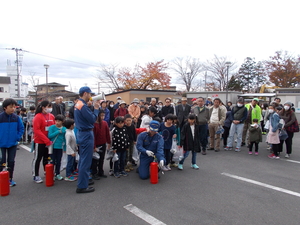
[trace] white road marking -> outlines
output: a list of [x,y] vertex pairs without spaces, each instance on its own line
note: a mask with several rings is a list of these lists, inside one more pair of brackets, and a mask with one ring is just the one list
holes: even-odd
[[25,145],[22,144],[18,146],[20,146],[20,147],[30,152],[31,152],[31,148],[30,148]]
[[135,206],[131,204],[129,204],[123,207],[124,208],[138,217],[142,219],[148,223],[152,225],[167,225],[161,221],[158,220],[152,216],[145,212]]
[[290,160],[287,159],[286,161],[300,164],[300,161]]
[[300,197],[300,193],[292,191],[278,187],[267,184],[257,181],[242,177],[234,175],[227,173],[220,173],[223,175],[236,179],[244,181],[250,183],[254,184],[271,189],[281,192],[285,193],[299,197]]

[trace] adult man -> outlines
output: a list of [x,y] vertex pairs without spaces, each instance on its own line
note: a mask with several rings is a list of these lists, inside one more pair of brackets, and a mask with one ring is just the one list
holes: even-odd
[[138,119],[140,116],[141,111],[139,105],[138,107],[139,100],[138,98],[134,98],[134,100],[133,100],[131,105],[128,108],[128,112],[132,117],[134,124],[136,124]]
[[277,104],[283,108],[283,105],[281,103],[281,99],[278,97],[277,96],[274,100]]
[[117,100],[117,101],[113,108],[115,109],[113,110],[117,110],[119,107],[119,105],[122,100],[122,99],[119,95],[116,100]]
[[[87,103],[91,97],[91,89],[86,86],[80,88],[79,93],[80,98],[76,104],[74,113],[75,115],[75,123],[78,130],[76,137],[77,137],[77,141],[79,145],[80,156],[79,163],[79,172],[77,188],[76,193],[84,193],[93,192],[95,189],[92,187],[88,187],[89,184],[89,172],[91,167],[93,151],[94,149],[94,140],[93,127],[99,113],[99,104],[95,104],[94,109],[94,114],[87,105]],[[92,182],[90,184],[94,184]]]
[[235,151],[237,152],[240,151],[241,144],[242,140],[243,129],[244,125],[244,121],[246,120],[247,116],[247,109],[244,105],[244,100],[243,98],[239,98],[236,106],[232,108],[231,112],[232,124],[231,124],[229,136],[227,140],[227,145],[225,149],[223,150],[232,150],[234,140],[234,136],[236,132],[237,134],[237,143]]
[[247,132],[249,128],[252,123],[253,119],[258,119],[259,122],[261,118],[261,109],[259,105],[258,104],[259,100],[258,98],[254,98],[251,102],[251,103],[245,105],[246,109],[247,107],[248,112],[243,129],[242,145],[240,146],[245,146],[245,142],[247,134]]
[[149,125],[149,132],[144,132],[138,135],[137,144],[136,146],[138,151],[141,152],[140,157],[139,175],[141,179],[148,179],[150,175],[149,166],[150,168],[150,163],[154,161],[154,156],[156,157],[159,163],[160,168],[163,168],[165,160],[164,155],[164,141],[161,135],[160,136],[157,132],[160,126],[159,122],[155,121],[151,121]]
[[199,126],[200,143],[202,148],[202,154],[205,155],[206,155],[206,148],[208,140],[207,139],[207,126],[209,119],[209,110],[204,104],[204,99],[203,97],[199,97],[196,101],[197,101],[197,106],[194,107],[192,111],[196,116]]
[[162,118],[163,118],[167,115],[170,114],[174,114],[174,109],[171,105],[171,100],[170,98],[166,98],[165,100],[165,104],[162,108],[161,113]]
[[65,115],[65,113],[66,107],[64,102],[63,101],[63,97],[61,96],[57,97],[59,98],[59,102],[62,106],[62,107],[63,114],[61,115]]
[[60,97],[56,97],[55,99],[55,103],[52,104],[52,111],[51,113],[55,116],[59,114],[64,115],[63,105],[59,102],[61,102]]
[[74,119],[74,109],[77,102],[79,98],[80,97],[75,97],[74,101],[73,99],[74,105],[70,107],[69,112],[69,118]]
[[207,99],[205,103],[206,106],[212,105],[213,103],[211,97],[207,97]]
[[180,130],[184,124],[187,120],[188,116],[191,111],[191,106],[187,104],[187,99],[186,97],[182,97],[181,102],[181,104],[177,106],[176,110],[176,114],[178,118],[179,126],[180,124]]
[[150,109],[151,106],[157,108],[157,104],[156,106],[157,102],[156,98],[151,98],[150,104],[149,107]]
[[[223,126],[224,122],[226,118],[226,111],[224,111],[222,107],[220,107],[221,100],[219,98],[215,98],[213,102],[213,108],[212,106],[209,110],[209,126],[208,124],[210,139],[210,146],[209,150],[215,150],[215,152],[219,152],[220,150],[220,134],[216,134],[216,133],[219,128],[219,126]],[[215,135],[216,137],[216,146],[215,143]]]

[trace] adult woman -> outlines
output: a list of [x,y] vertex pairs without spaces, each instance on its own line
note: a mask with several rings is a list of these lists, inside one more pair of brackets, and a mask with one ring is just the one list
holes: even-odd
[[[114,110],[115,112],[114,107],[114,101],[109,101],[109,103],[107,103],[108,108],[110,112],[110,125],[113,124],[114,120]],[[111,128],[113,127],[111,126],[110,126]]]
[[289,129],[294,122],[296,121],[296,117],[294,112],[292,109],[292,103],[290,102],[286,102],[284,105],[284,107],[279,114],[281,118],[285,121],[285,125],[284,128],[286,131],[288,135],[288,137],[284,142],[282,139],[280,142],[279,151],[282,152],[283,148],[283,143],[285,142],[286,144],[286,153],[285,158],[289,158],[291,153],[292,153],[292,141],[294,134],[290,129],[289,131]]
[[43,181],[39,175],[40,163],[43,158],[43,165],[45,169],[45,166],[48,162],[48,156],[49,158],[48,150],[47,146],[50,146],[52,143],[48,137],[48,130],[51,125],[55,124],[55,119],[53,115],[51,114],[52,110],[52,103],[46,100],[41,102],[38,106],[36,110],[35,116],[33,120],[33,128],[35,148],[34,154],[34,158],[32,163],[33,175],[33,180],[37,183],[42,183]]
[[280,143],[279,134],[279,129],[278,125],[279,125],[280,118],[278,114],[280,108],[279,107],[275,108],[275,107],[272,103],[269,107],[269,117],[270,123],[269,132],[267,138],[267,142],[268,144],[272,144],[272,147],[273,153],[268,156],[270,158],[275,159],[279,159],[279,147]]

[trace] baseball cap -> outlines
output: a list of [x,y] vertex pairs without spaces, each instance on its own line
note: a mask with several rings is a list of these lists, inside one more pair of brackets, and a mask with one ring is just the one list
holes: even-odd
[[259,102],[259,99],[257,98],[253,98],[253,100]]
[[153,131],[157,132],[159,128],[160,125],[158,121],[154,121],[154,120],[150,122],[149,127],[150,130]]
[[79,94],[83,94],[84,92],[91,93],[92,93],[91,89],[89,87],[85,86],[83,88],[82,86],[79,90]]

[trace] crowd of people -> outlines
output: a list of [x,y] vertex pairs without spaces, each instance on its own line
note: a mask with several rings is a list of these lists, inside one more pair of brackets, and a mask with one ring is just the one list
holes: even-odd
[[[62,97],[57,97],[54,104],[44,99],[36,108],[31,106],[28,113],[24,107],[16,114],[16,101],[12,99],[6,99],[3,103],[4,112],[0,114],[0,144],[2,156],[1,163],[1,170],[6,162],[10,175],[10,186],[16,186],[13,176],[17,145],[20,140],[24,139],[31,143],[33,152],[32,171],[33,181],[42,184],[43,180],[39,173],[41,161],[44,168],[48,162],[54,164],[55,180],[78,181],[76,193],[87,193],[95,190],[91,185],[97,180],[108,177],[104,171],[104,159],[109,160],[109,170],[108,174],[117,178],[126,177],[135,167],[141,179],[148,179],[150,175],[149,167],[151,162],[157,161],[160,169],[164,171],[169,171],[175,168],[182,171],[184,162],[191,151],[191,168],[198,170],[197,154],[206,155],[209,150],[217,152],[221,151],[221,140],[223,140],[223,150],[228,151],[233,150],[237,152],[241,152],[241,147],[247,145],[249,154],[253,154],[257,156],[259,151],[259,142],[262,142],[262,135],[267,135],[266,140],[271,152],[268,158],[279,159],[283,149],[283,143],[286,142],[286,159],[292,155],[292,142],[294,133],[300,131],[291,101],[282,105],[278,97],[269,105],[265,103],[259,104],[259,99],[255,98],[249,103],[245,103],[243,98],[239,98],[235,105],[230,102],[224,104],[220,98],[206,98],[201,97],[192,99],[192,105],[188,104],[187,98],[182,97],[176,106],[170,97],[158,102],[154,97],[148,102],[135,97],[129,105],[119,96],[116,102],[108,100],[100,100],[92,101],[90,88],[85,86],[79,89],[79,97],[74,100],[74,106],[69,109],[68,117],[65,117],[65,107],[62,103]],[[177,152],[182,148],[182,157],[175,160],[174,155],[174,145]],[[62,169],[66,169],[65,177],[61,176]]]

